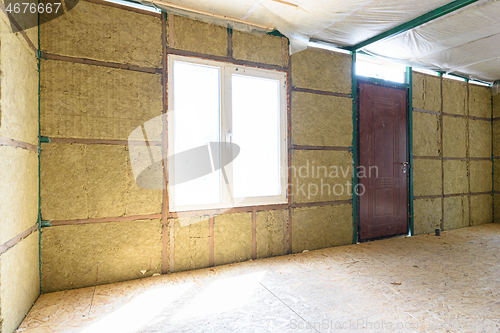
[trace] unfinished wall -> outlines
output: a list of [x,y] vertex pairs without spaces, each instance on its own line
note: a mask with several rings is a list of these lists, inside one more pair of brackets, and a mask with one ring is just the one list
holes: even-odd
[[490,88],[413,72],[413,127],[414,179],[414,228],[416,234],[433,232],[437,229],[447,230],[485,223],[492,222],[491,131],[491,93]]
[[0,15],[0,188],[0,332],[13,332],[21,322],[39,295],[39,251],[37,226],[38,208],[38,157],[37,153],[38,137],[38,79],[36,54],[33,45],[37,44],[37,28],[29,29],[20,33],[13,33],[8,19],[2,11]]
[[[164,262],[170,272],[201,268],[288,253],[287,233],[288,209],[287,204],[269,207],[243,207],[224,212],[224,210],[195,213],[183,214],[172,213],[173,218],[169,218],[165,243],[166,247]],[[219,60],[275,70],[288,71],[288,42],[284,38],[270,35],[256,36],[169,14],[167,20],[167,46],[170,53]]]
[[[82,1],[72,11],[41,26],[41,50],[45,53],[41,65],[41,134],[52,141],[41,145],[41,207],[42,219],[53,224],[42,229],[41,243],[42,291],[48,292],[127,280],[161,273],[162,233],[162,191],[144,189],[137,186],[132,171],[127,138],[134,129],[163,112],[162,89],[162,25],[160,15],[147,15],[124,9],[119,6],[108,6]],[[161,137],[149,140],[161,141]]]
[[352,243],[353,228],[352,221],[351,189],[352,171],[352,154],[348,151],[352,144],[352,100],[350,96],[352,84],[351,77],[351,57],[348,55],[315,49],[309,49],[291,56],[292,97],[291,102],[291,141],[293,149],[291,160],[290,182],[292,186],[292,204],[295,208],[291,211],[292,229],[292,253]]
[[500,222],[500,95],[498,92],[498,85],[497,89],[493,89],[494,93],[492,97],[492,104],[493,110],[492,114],[493,118],[492,124],[493,136],[492,134],[493,140],[493,156],[494,170],[493,174],[494,178],[494,218],[495,222]]

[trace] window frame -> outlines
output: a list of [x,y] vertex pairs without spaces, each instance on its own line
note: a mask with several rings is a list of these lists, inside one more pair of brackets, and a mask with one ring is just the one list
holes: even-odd
[[[221,165],[225,165],[225,169],[229,183],[227,187],[221,171],[220,176],[220,182],[221,202],[213,204],[203,204],[175,206],[175,186],[169,188],[169,211],[174,212],[215,209],[226,209],[261,205],[284,204],[288,203],[288,119],[287,72],[283,71],[259,68],[200,58],[169,54],[167,59],[168,69],[167,75],[168,89],[167,95],[168,101],[167,109],[168,147],[168,164],[169,168],[168,183],[175,179],[174,160],[171,156],[175,156],[174,143],[174,136],[175,112],[168,112],[174,108],[174,75],[173,66],[176,61],[219,68],[219,90],[220,142],[232,142],[232,101],[231,78],[232,74],[278,80],[279,82],[279,110],[278,115],[279,135],[278,148],[279,152],[280,194],[275,196],[263,196],[244,198],[231,198],[229,191],[234,187],[233,170],[233,163],[226,163],[226,155],[221,156]],[[232,199],[238,200],[233,205]]]

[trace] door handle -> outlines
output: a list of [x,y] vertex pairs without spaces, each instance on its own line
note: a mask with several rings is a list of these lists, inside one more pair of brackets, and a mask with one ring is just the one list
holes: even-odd
[[411,166],[409,162],[405,162],[401,163],[403,166],[403,173],[407,173],[407,171],[410,167],[411,169]]

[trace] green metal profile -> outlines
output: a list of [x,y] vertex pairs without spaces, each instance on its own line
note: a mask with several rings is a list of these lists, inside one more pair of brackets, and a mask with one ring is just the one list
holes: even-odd
[[[40,30],[40,13],[38,13],[38,49],[36,53],[37,58],[38,80],[38,217],[39,255],[39,289],[40,295],[42,292],[42,275],[41,260],[42,262],[41,253],[41,230],[42,226],[41,205],[41,181],[40,177],[41,173],[41,144],[42,140],[41,133],[41,72],[41,63]],[[38,4],[40,4],[40,0],[38,0]]]
[[412,117],[413,113],[412,96],[412,67],[406,67],[406,82],[408,86],[408,115],[407,119],[408,147],[408,161],[410,165],[409,171],[409,183],[408,187],[409,199],[408,214],[409,232],[409,236],[414,236],[414,204],[413,181],[413,124]]
[[408,22],[402,24],[385,32],[373,37],[366,40],[351,47],[346,49],[354,50],[358,50],[371,44],[381,40],[386,39],[399,34],[417,27],[431,21],[478,1],[479,0],[457,0],[452,2],[433,10],[414,19]]
[[495,198],[494,193],[495,189],[494,188],[494,161],[495,163],[494,154],[494,147],[493,149],[494,143],[494,124],[493,120],[494,114],[493,95],[492,93],[491,100],[491,152],[492,172],[492,186],[491,190],[492,200],[492,222],[495,222],[495,218],[494,209],[495,206],[494,199]]
[[352,181],[352,193],[353,225],[353,244],[357,244],[358,240],[358,207],[357,184],[357,176],[358,154],[358,142],[357,138],[358,134],[358,118],[357,95],[357,89],[356,66],[356,53],[355,50],[352,54],[352,66],[351,70],[352,80],[352,106],[353,128],[352,150],[353,158]]

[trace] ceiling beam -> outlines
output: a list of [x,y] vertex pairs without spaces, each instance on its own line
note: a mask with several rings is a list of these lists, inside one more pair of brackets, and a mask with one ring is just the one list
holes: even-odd
[[349,50],[354,51],[361,49],[371,44],[381,40],[386,39],[404,32],[417,27],[431,21],[462,8],[480,0],[456,0],[420,16],[412,20],[366,40],[351,47],[344,48]]

